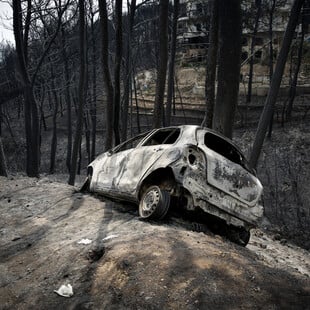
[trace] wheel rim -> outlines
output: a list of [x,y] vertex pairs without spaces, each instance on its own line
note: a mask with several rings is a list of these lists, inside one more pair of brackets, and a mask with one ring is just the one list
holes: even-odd
[[159,189],[157,188],[153,188],[153,189],[147,192],[143,198],[141,208],[141,216],[144,217],[148,217],[152,214],[154,213],[160,202],[161,194]]

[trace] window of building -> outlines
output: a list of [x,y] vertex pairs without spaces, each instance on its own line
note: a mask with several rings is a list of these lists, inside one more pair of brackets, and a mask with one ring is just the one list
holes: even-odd
[[242,46],[247,46],[248,44],[248,39],[246,37],[242,37]]
[[256,37],[254,41],[255,45],[263,45],[263,38],[257,37]]
[[200,32],[202,31],[202,28],[200,23],[198,23],[194,26],[196,26],[196,30]]
[[261,59],[262,57],[262,51],[256,51],[254,55],[256,59]]
[[248,53],[246,52],[242,52],[241,57],[242,61],[245,61],[248,57]]

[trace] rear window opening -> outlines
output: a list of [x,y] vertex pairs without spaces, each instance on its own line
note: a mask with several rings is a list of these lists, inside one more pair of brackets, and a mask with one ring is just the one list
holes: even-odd
[[247,169],[245,165],[245,161],[243,157],[239,151],[231,144],[218,136],[211,133],[206,133],[205,135],[204,142],[207,147],[228,159],[229,160],[242,166],[246,168]]
[[172,144],[176,142],[179,137],[180,133],[180,129],[178,128],[173,128],[171,129],[164,129],[156,131],[143,145],[146,146],[151,145],[168,144]]

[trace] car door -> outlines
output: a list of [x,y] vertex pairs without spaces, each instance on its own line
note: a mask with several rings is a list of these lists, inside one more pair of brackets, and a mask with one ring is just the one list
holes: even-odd
[[100,186],[101,187],[109,191],[115,191],[117,190],[115,182],[116,178],[117,179],[120,172],[125,159],[128,152],[132,151],[130,150],[126,150],[128,151],[124,151],[115,153],[108,153],[99,174]]
[[149,133],[147,133],[135,137],[123,143],[111,150],[105,153],[104,156],[98,177],[97,183],[99,188],[106,193],[116,193],[120,191],[117,180],[118,180],[122,172],[125,168],[128,154],[130,154],[135,148],[145,137]]
[[163,128],[157,130],[143,142],[140,146],[136,148],[131,152],[127,153],[126,156],[125,163],[118,177],[117,184],[118,189],[125,195],[133,196],[141,179],[147,172],[147,171],[151,169],[155,162],[157,162],[165,151],[170,148],[173,143],[178,139],[180,132],[179,128]]
[[121,172],[118,177],[117,186],[122,193],[126,194],[133,195],[141,178],[146,172],[160,157],[168,146],[161,146],[142,146],[126,155],[126,162]]

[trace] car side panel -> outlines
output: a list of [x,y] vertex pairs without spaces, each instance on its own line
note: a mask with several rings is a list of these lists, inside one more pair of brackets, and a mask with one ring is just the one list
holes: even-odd
[[262,192],[262,186],[258,179],[250,173],[244,168],[238,164],[232,162],[219,154],[218,154],[211,150],[206,148],[207,160],[207,182],[211,185],[228,194],[244,203],[245,203],[251,206],[255,205],[260,197]]
[[116,180],[115,186],[119,190],[120,194],[124,193],[124,194],[132,196],[136,196],[136,191],[139,183],[145,174],[159,159],[163,154],[167,148],[172,147],[168,145],[156,145],[154,146],[144,146],[134,149],[131,153],[127,155],[126,160]]

